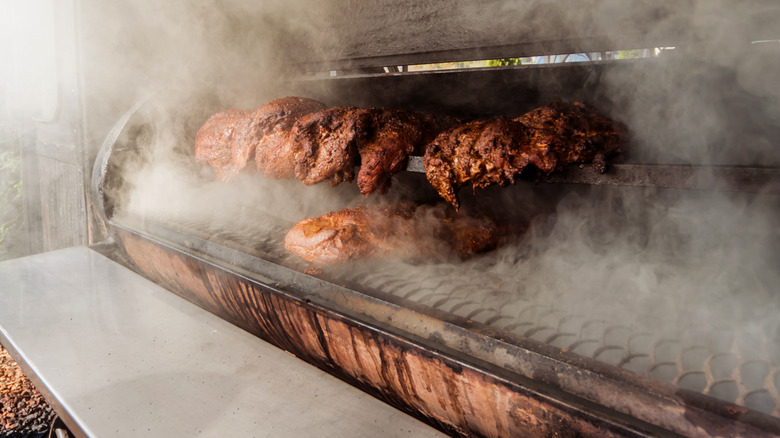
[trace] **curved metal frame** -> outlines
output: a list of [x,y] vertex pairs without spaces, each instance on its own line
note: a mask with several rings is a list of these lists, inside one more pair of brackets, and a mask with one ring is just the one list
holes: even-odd
[[105,209],[104,195],[106,176],[110,159],[114,150],[115,144],[131,119],[136,115],[140,108],[147,104],[153,94],[149,94],[137,102],[123,114],[121,118],[116,122],[104,140],[97,154],[92,171],[90,185],[90,194],[96,221],[105,239],[111,239],[111,228],[107,225],[108,219]]

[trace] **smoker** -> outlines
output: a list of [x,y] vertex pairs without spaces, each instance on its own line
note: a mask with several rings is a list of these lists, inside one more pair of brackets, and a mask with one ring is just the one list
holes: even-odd
[[[630,147],[601,174],[585,164],[548,175],[526,175],[510,187],[460,191],[464,204],[531,224],[525,237],[469,262],[413,265],[390,262],[314,270],[285,251],[281,240],[296,218],[275,212],[273,203],[222,217],[176,212],[162,215],[136,198],[139,170],[154,167],[161,145],[178,136],[168,154],[212,187],[188,149],[200,124],[214,111],[251,102],[240,93],[217,95],[232,84],[207,79],[185,93],[162,86],[108,100],[115,104],[105,114],[86,102],[85,160],[66,189],[83,193],[79,240],[175,294],[381,400],[453,436],[780,436],[780,321],[777,316],[778,202],[780,191],[780,97],[771,85],[778,73],[780,11],[771,1],[709,6],[697,2],[496,2],[374,2],[317,5],[315,13],[294,3],[266,20],[232,12],[222,3],[205,16],[224,14],[235,32],[254,37],[258,21],[279,34],[255,50],[261,58],[267,45],[289,43],[295,56],[276,56],[272,70],[284,77],[256,94],[267,98],[298,94],[335,105],[395,108],[453,114],[467,119],[518,115],[546,102],[580,100],[625,123],[633,134]],[[391,196],[429,201],[437,198],[427,183],[421,157],[411,157],[406,171],[394,176]],[[83,87],[101,74],[86,58]],[[335,202],[360,198],[342,185]],[[85,23],[97,17],[81,5],[75,9]],[[322,12],[318,28],[305,15]],[[64,218],[44,218],[43,231]],[[46,154],[36,153],[39,167],[49,162]],[[294,187],[289,193],[330,188]],[[251,42],[240,47],[253,54]]]

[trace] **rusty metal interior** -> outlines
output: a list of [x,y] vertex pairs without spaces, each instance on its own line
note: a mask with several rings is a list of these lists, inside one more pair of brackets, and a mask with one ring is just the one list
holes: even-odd
[[[557,288],[523,284],[521,273],[496,275],[500,267],[517,266],[539,254],[522,250],[524,241],[461,263],[360,262],[347,267],[326,267],[312,274],[307,264],[284,251],[283,238],[294,221],[265,210],[252,211],[250,224],[238,217],[221,222],[185,216],[160,218],[126,212],[127,173],[141,167],[165,130],[157,121],[175,122],[181,145],[193,144],[195,132],[206,116],[226,105],[203,88],[196,99],[198,111],[161,118],[159,113],[171,111],[161,90],[125,106],[96,154],[88,197],[95,226],[93,248],[207,310],[453,436],[780,436],[780,330],[776,318],[760,319],[775,310],[779,292],[754,300],[664,289],[662,278],[648,296],[621,292],[619,284],[603,283],[616,289],[593,295],[575,280]],[[430,6],[414,23],[386,18],[399,6],[380,1],[340,18],[341,46],[289,65],[284,93],[324,100],[330,105],[372,106],[447,113],[469,118],[516,115],[555,100],[583,100],[618,120],[637,106],[632,92],[616,94],[606,85],[612,77],[660,78],[681,66],[696,71],[711,60],[696,58],[699,36],[688,33],[696,1],[645,5],[622,18],[637,22],[605,37],[603,28],[562,38],[560,27],[539,27],[502,35],[500,26],[467,38],[439,38],[424,31],[433,23],[456,25],[467,19],[442,6]],[[611,198],[629,196],[662,206],[682,199],[707,200],[733,196],[745,205],[758,205],[777,216],[780,191],[780,124],[777,113],[745,110],[771,107],[758,96],[733,91],[741,79],[725,70],[700,81],[701,90],[722,94],[721,109],[729,122],[718,159],[695,161],[643,153],[660,143],[674,141],[674,134],[635,138],[628,151],[601,174],[587,166],[575,166],[553,175],[525,175],[513,185],[474,192],[466,186],[461,193],[464,204],[515,220],[528,220],[525,204],[552,218],[560,201],[575,199],[607,208]],[[415,72],[405,67],[418,64],[663,47],[676,47],[668,55],[644,58]],[[778,34],[722,16],[720,25],[746,35],[744,59],[767,62],[766,78],[776,74],[777,44],[750,44],[780,38]],[[420,156],[411,158],[407,170],[393,177],[394,191],[426,203],[437,199],[426,180]],[[768,144],[766,151],[750,156],[741,153],[744,142]],[[678,18],[664,32],[649,32],[653,24],[671,15]],[[653,295],[673,312],[644,312],[654,301]],[[752,17],[764,23],[780,17],[775,8],[765,7],[775,13]],[[659,88],[660,101],[674,101],[674,94]],[[366,28],[386,38],[365,38]],[[185,162],[194,154],[185,148],[179,152]],[[642,214],[627,213],[628,220],[642,220]],[[699,311],[714,308],[717,318]],[[769,258],[765,269],[777,269]],[[343,24],[356,19],[355,29]]]

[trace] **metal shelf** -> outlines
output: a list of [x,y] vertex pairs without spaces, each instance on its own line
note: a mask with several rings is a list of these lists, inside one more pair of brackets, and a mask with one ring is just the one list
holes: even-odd
[[[708,166],[674,165],[622,164],[611,164],[605,173],[601,174],[588,165],[566,167],[563,171],[536,177],[538,182],[556,183],[672,188],[698,190],[737,191],[771,194],[780,194],[780,168],[745,167],[741,166]],[[423,159],[419,156],[411,156],[407,166],[407,171],[425,173]]]

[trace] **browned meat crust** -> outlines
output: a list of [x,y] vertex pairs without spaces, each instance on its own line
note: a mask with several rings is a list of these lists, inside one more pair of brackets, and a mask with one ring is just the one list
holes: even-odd
[[268,102],[256,110],[251,116],[248,139],[240,144],[235,153],[240,156],[248,158],[254,150],[257,169],[263,175],[274,178],[292,178],[294,174],[294,149],[289,137],[294,123],[304,115],[325,109],[326,105],[321,102],[311,99],[296,97],[285,97]]
[[619,152],[627,141],[627,128],[621,123],[598,115],[594,109],[583,103],[574,101],[570,103],[558,102],[539,107],[515,119],[532,129],[531,142],[536,145],[546,145],[556,152],[559,167],[569,164],[591,162],[598,171],[603,173],[606,169],[606,157]]
[[435,231],[435,236],[444,242],[462,259],[466,259],[474,255],[495,249],[498,245],[501,233],[495,223],[485,217],[475,217],[462,215],[444,217],[440,219],[442,223]]
[[196,158],[199,163],[207,163],[213,167],[219,180],[229,182],[242,170],[254,154],[258,170],[265,175],[276,178],[284,178],[293,176],[293,153],[288,139],[292,125],[301,116],[325,108],[324,104],[314,100],[296,97],[285,97],[267,103],[254,112],[231,109],[214,114],[201,127],[196,135]]
[[294,125],[290,138],[294,145],[295,158],[294,169],[295,175],[303,184],[311,185],[328,180],[334,187],[343,181],[351,182],[355,177],[354,167],[357,163],[357,145],[365,136],[370,123],[370,110],[351,107],[335,107],[303,116]]
[[492,184],[507,185],[530,164],[548,173],[557,167],[557,158],[547,145],[530,143],[531,134],[529,129],[521,123],[503,118],[496,118],[465,123],[443,132],[426,148],[424,159],[427,178],[440,195],[458,209],[457,189],[470,182],[474,188],[483,188]]
[[506,185],[514,182],[514,178],[529,166],[547,174],[568,164],[593,162],[595,168],[602,172],[606,169],[606,157],[620,151],[627,141],[627,128],[620,123],[600,116],[591,108],[580,102],[556,103],[543,106],[512,120],[497,118],[466,123],[442,132],[426,149],[424,159],[427,178],[442,197],[458,209],[459,203],[456,193],[461,186],[471,182],[475,190],[493,184]]
[[374,191],[378,191],[383,194],[387,192],[393,175],[405,169],[409,155],[420,150],[436,136],[441,131],[456,124],[458,120],[451,117],[397,110],[370,109],[370,124],[367,134],[358,144],[358,152],[360,156],[361,164],[357,179],[357,183],[361,193],[367,196]]
[[448,214],[442,208],[402,203],[387,206],[361,207],[348,208],[299,222],[287,234],[284,241],[287,251],[298,256],[311,263],[323,265],[333,265],[357,260],[392,256],[402,258],[418,258],[442,260],[454,256],[464,258],[493,249],[498,245],[499,233],[495,224],[490,219]]
[[355,178],[354,167],[360,164],[357,181],[360,192],[366,196],[375,191],[386,194],[392,175],[404,169],[409,155],[420,150],[442,130],[455,124],[458,120],[451,117],[405,111],[373,108],[334,107],[302,117],[295,125],[289,138],[295,150],[295,176],[305,184],[309,185],[328,180],[334,186],[343,181],[351,182]]
[[355,207],[341,210],[301,221],[287,233],[284,242],[286,250],[309,262],[329,265],[369,257],[389,251],[397,241],[399,236],[412,231],[409,227],[402,227],[407,221],[395,219],[403,217],[403,211],[388,209],[383,210],[364,207]]
[[238,110],[228,110],[216,114],[204,123],[196,137],[196,156],[199,162],[209,162],[221,181],[230,181],[254,154],[257,168],[262,174],[275,178],[287,178],[294,174],[303,183],[309,185],[328,180],[334,186],[355,179],[355,166],[361,165],[357,177],[359,191],[367,196],[375,191],[385,193],[389,187],[392,175],[404,169],[409,155],[423,151],[427,178],[443,198],[458,208],[457,190],[470,182],[476,190],[493,184],[506,185],[529,166],[544,173],[549,173],[568,164],[590,162],[601,172],[605,170],[607,156],[619,151],[628,138],[626,126],[601,116],[582,102],[547,104],[514,119],[497,118],[460,124],[456,118],[407,111],[371,108],[337,107],[326,109],[322,102],[296,97],[287,97],[269,102],[251,114]]
[[219,181],[228,182],[233,179],[246,164],[247,158],[237,155],[233,152],[245,138],[248,131],[249,113],[241,110],[231,109],[213,114],[201,127],[196,134],[195,145],[196,162],[201,163],[207,163],[213,167]]

